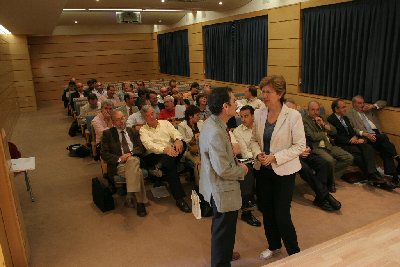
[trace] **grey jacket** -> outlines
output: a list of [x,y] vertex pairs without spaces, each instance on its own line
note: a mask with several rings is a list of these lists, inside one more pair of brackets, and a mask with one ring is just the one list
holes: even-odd
[[205,200],[210,202],[211,196],[213,197],[216,207],[219,212],[226,212],[240,210],[242,203],[239,180],[243,180],[245,172],[235,161],[231,143],[228,134],[226,130],[227,126],[218,116],[211,115],[204,123],[200,136],[199,142],[201,162],[199,189]]
[[[347,111],[346,115],[349,119],[353,127],[357,134],[361,136],[361,131],[364,132],[366,131],[364,124],[357,111],[352,108],[351,108]],[[381,131],[381,126],[377,113],[377,111],[385,107],[386,105],[386,101],[380,100],[373,104],[380,109],[378,109],[374,108],[366,112],[365,113],[366,117],[373,123],[374,123],[378,130]]]

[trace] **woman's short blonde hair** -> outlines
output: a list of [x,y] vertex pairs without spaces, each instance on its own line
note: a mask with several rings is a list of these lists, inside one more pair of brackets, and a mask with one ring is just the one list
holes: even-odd
[[281,75],[269,75],[271,76],[264,77],[261,81],[259,85],[260,90],[262,90],[263,87],[268,86],[272,87],[277,93],[281,95],[280,101],[282,102],[280,103],[284,103],[285,101],[284,97],[286,93],[286,82],[283,76]]

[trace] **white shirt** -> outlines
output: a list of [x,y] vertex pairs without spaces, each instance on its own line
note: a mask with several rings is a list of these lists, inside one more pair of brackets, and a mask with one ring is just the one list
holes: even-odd
[[[185,141],[187,143],[191,141],[194,135],[192,130],[189,125],[188,125],[186,120],[185,120],[178,124],[178,130],[181,134],[184,142]],[[199,133],[201,130],[203,125],[203,121],[201,120],[200,119],[197,123],[197,126],[199,130]]]
[[144,125],[146,123],[140,111],[138,111],[129,116],[126,122],[126,127],[132,127],[138,125]]
[[249,105],[253,107],[254,109],[265,108],[265,104],[259,99],[256,97],[252,98],[254,99],[249,100],[245,98],[243,99],[237,100],[238,111],[240,108],[246,105]]
[[242,124],[235,128],[233,132],[233,133],[237,140],[240,146],[241,154],[242,158],[247,159],[252,158],[253,156],[250,147],[250,142],[252,135],[252,128],[248,128]]
[[167,120],[159,120],[156,128],[151,127],[146,124],[140,128],[140,138],[143,144],[147,151],[147,153],[162,154],[165,148],[172,145],[177,139],[182,140],[182,136],[178,130]]

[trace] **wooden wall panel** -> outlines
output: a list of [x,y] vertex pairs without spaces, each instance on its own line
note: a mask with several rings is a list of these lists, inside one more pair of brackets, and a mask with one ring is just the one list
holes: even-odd
[[271,49],[275,48],[279,49],[286,48],[291,49],[295,49],[299,50],[300,48],[300,40],[295,38],[296,39],[273,40],[268,40],[268,48]]
[[293,21],[273,22],[269,22],[268,34],[268,38],[271,40],[295,39],[299,39],[300,35],[300,21],[298,20],[291,20]]
[[268,66],[268,72],[271,76],[273,74],[282,75],[284,76],[287,84],[289,84],[297,86],[298,85],[299,73],[299,68],[297,67],[274,66]]
[[157,44],[156,34],[150,33],[146,34],[95,35],[31,37],[28,39],[32,70],[38,104],[53,103],[54,100],[59,100],[62,94],[63,89],[71,77],[75,77],[79,81],[85,84],[88,79],[93,78],[103,82],[114,81],[122,81],[140,79],[150,79],[157,78],[159,74],[157,47],[153,47]]
[[203,62],[203,51],[190,50],[189,57],[189,61],[192,62]]
[[4,35],[0,34],[0,99],[0,129],[4,128],[7,135],[10,136],[12,135],[12,131],[17,120],[19,115],[20,111],[18,103],[18,97],[17,92],[15,87],[13,67],[13,62],[11,50],[11,46],[13,46],[13,37],[8,35]]
[[268,61],[268,65],[279,66],[294,66],[299,67],[300,61],[299,57],[300,51],[296,49],[269,49]]
[[276,8],[269,10],[268,14],[268,18],[269,22],[277,22],[286,21],[299,20],[300,18],[300,14],[299,10],[300,8],[300,4],[296,4],[292,5],[286,6],[282,8]]

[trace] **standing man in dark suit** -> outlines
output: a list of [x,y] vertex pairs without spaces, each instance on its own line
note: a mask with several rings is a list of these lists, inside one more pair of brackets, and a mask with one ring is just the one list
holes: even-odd
[[235,98],[230,88],[215,88],[210,95],[208,104],[212,114],[205,122],[201,132],[199,142],[201,162],[200,179],[199,183],[200,191],[206,201],[210,202],[213,210],[211,249],[211,266],[229,266],[232,259],[234,245],[235,241],[236,227],[238,212],[242,205],[241,193],[239,180],[242,180],[248,171],[247,165],[237,162],[235,158],[227,129],[227,121],[236,114],[236,108]]
[[[386,101],[381,100],[372,105],[366,104],[363,97],[359,95],[352,98],[352,104],[353,108],[349,109],[346,114],[348,117],[354,129],[359,136],[365,138],[372,147],[379,152],[383,161],[385,174],[392,176],[392,180],[398,187],[400,183],[398,176],[400,172],[400,158],[393,143],[391,143],[387,135],[382,133],[379,119],[376,112],[386,106]],[[396,171],[394,159],[399,163]]]
[[146,194],[142,172],[140,168],[140,156],[146,151],[140,140],[139,133],[131,128],[126,128],[126,120],[124,114],[120,111],[113,111],[111,116],[114,126],[114,127],[104,131],[103,134],[101,144],[101,156],[103,160],[107,162],[107,171],[111,179],[118,174],[126,179],[127,193],[127,204],[133,207],[133,195],[135,195],[137,203],[137,215],[143,217],[147,215],[145,205],[148,201]]
[[336,144],[340,146],[354,156],[354,162],[368,177],[371,182],[382,183],[382,178],[376,168],[375,157],[375,152],[373,148],[368,144],[367,144],[365,139],[357,137],[357,135],[351,124],[347,116],[345,116],[347,110],[345,101],[341,99],[337,99],[332,102],[331,107],[333,112],[328,118],[328,122],[336,128],[337,132],[333,137]]

